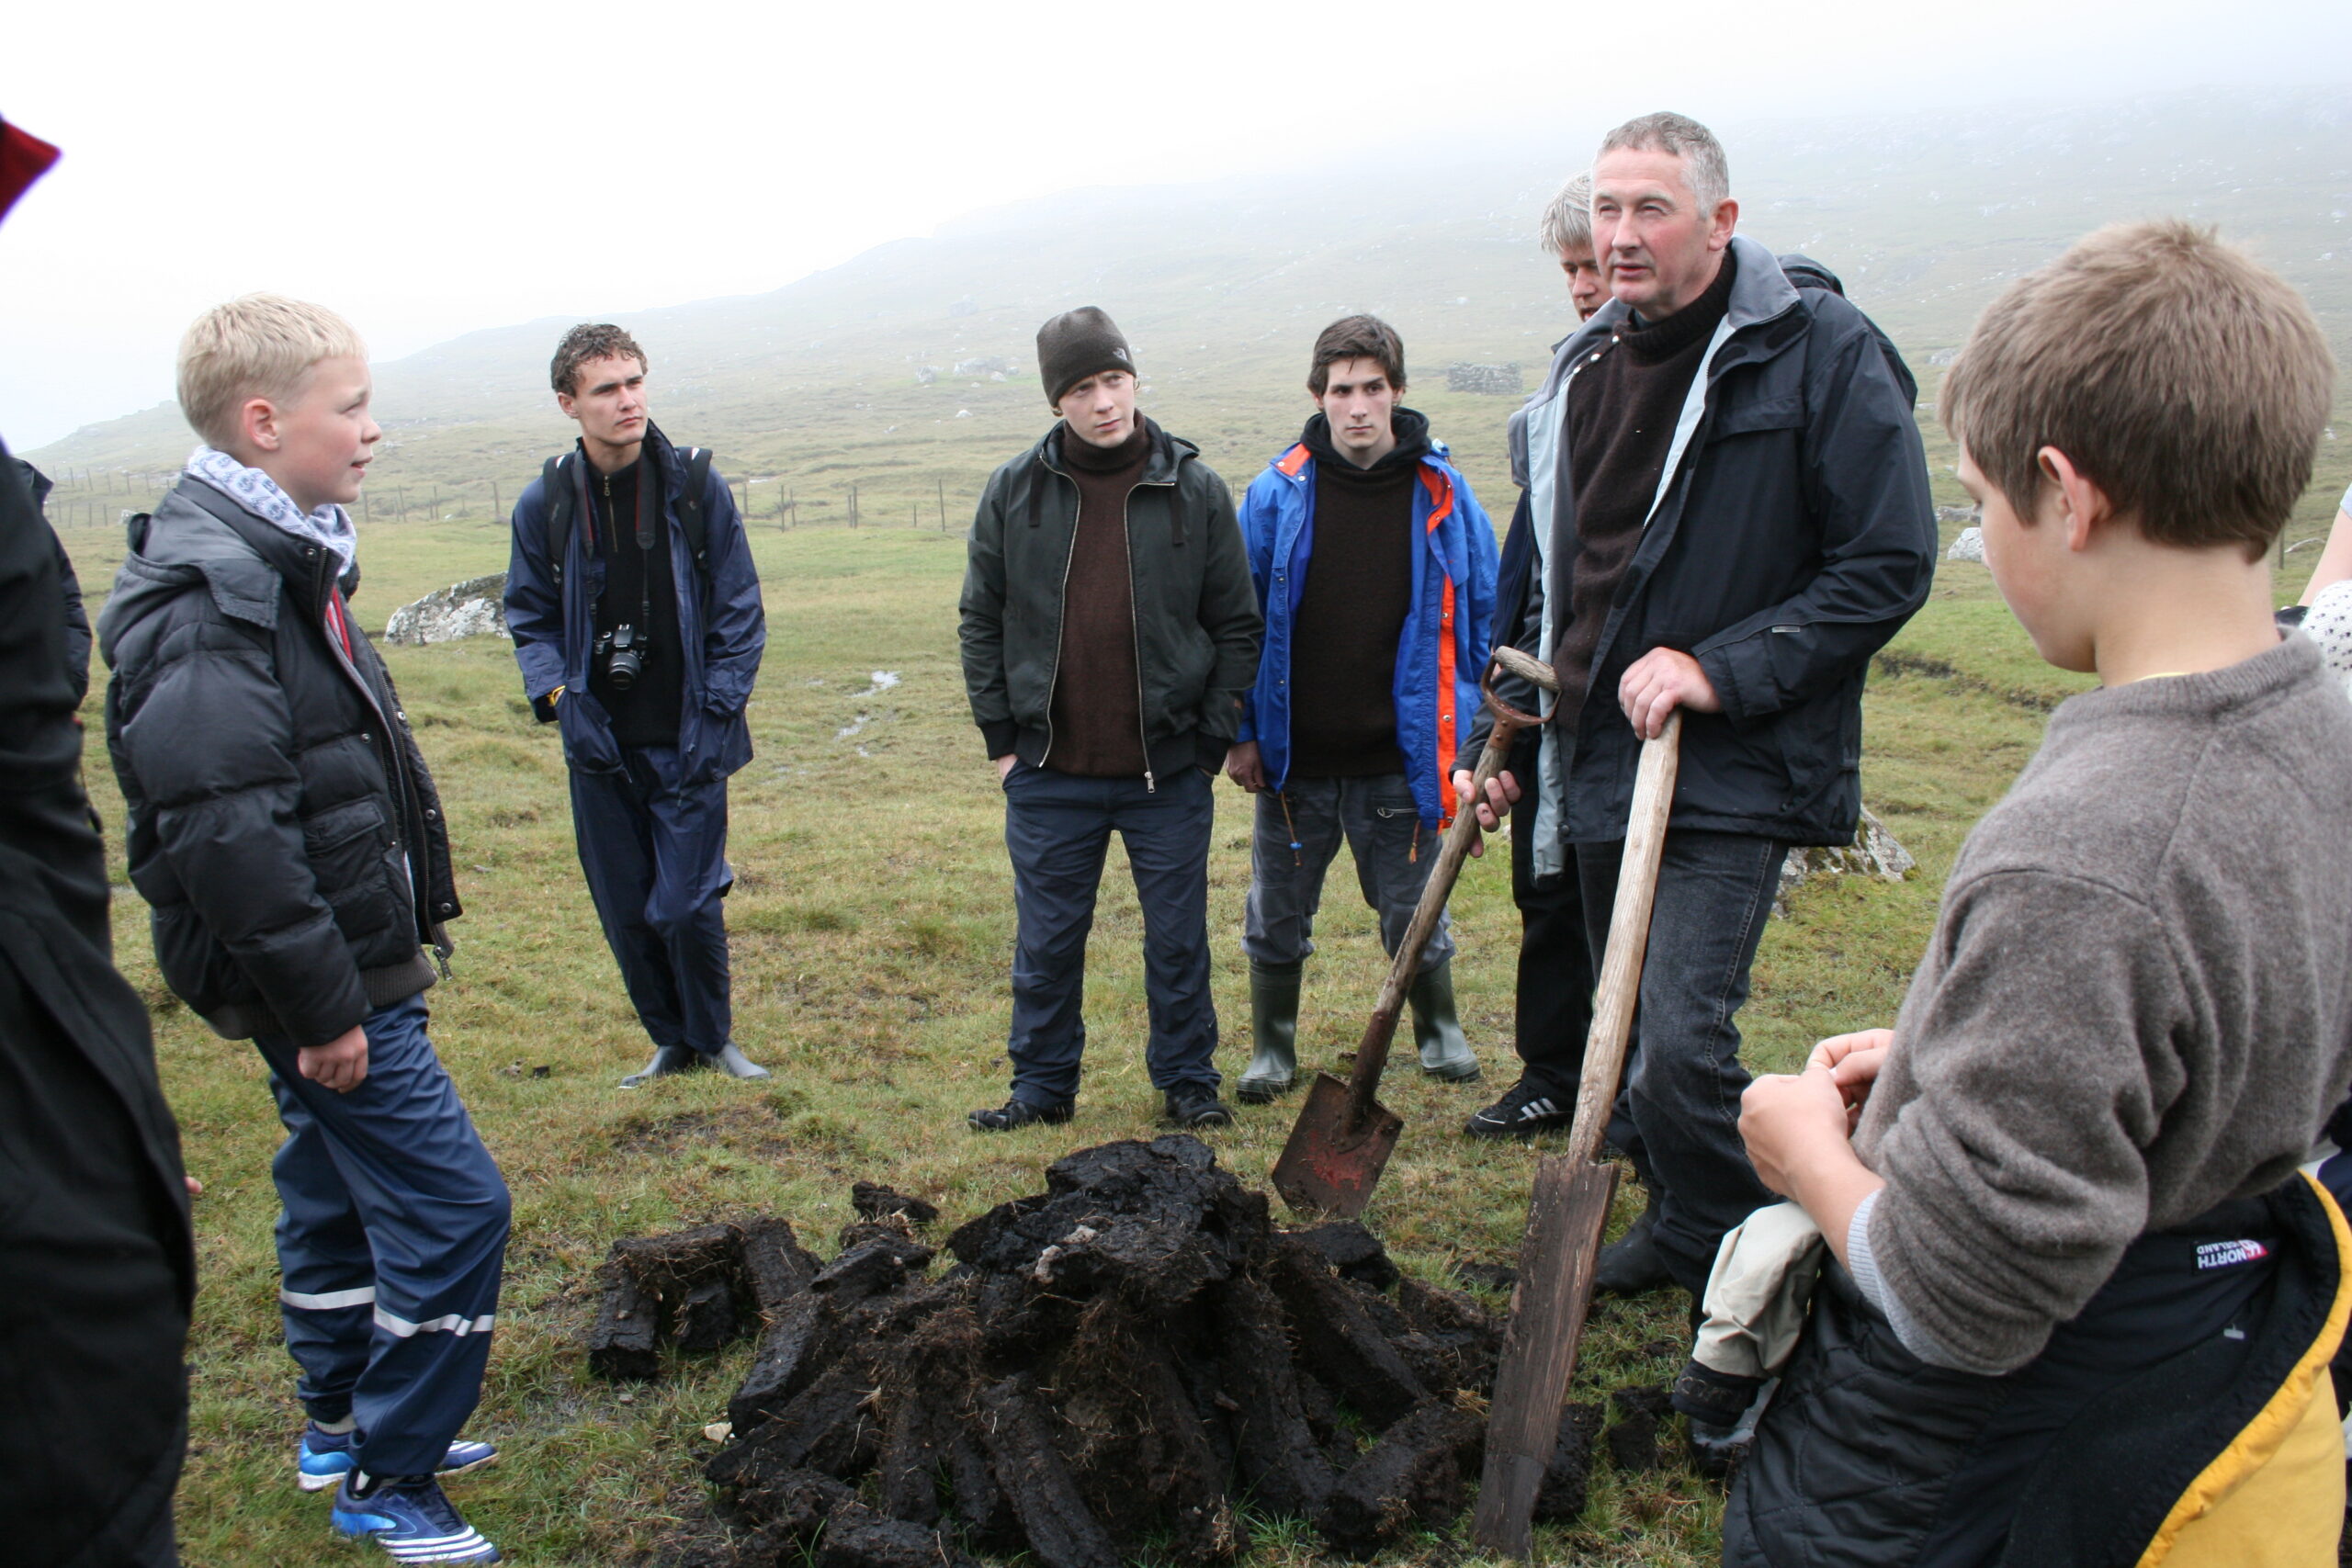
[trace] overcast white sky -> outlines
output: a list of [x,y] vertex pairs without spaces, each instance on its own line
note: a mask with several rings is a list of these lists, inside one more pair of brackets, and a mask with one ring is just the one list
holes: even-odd
[[173,349],[188,319],[217,299],[265,288],[334,305],[390,359],[472,328],[559,313],[589,315],[767,289],[972,209],[1080,185],[1198,178],[1379,151],[1421,134],[1599,124],[1668,106],[1711,119],[2125,94],[2188,85],[2318,85],[2352,77],[2352,6],[2342,0],[1749,0],[1639,6],[1487,0],[1067,4],[505,4],[499,0],[358,6],[178,0],[167,5],[18,6],[0,27],[0,116],[62,147],[64,158],[0,228],[0,431],[18,451],[170,396]]

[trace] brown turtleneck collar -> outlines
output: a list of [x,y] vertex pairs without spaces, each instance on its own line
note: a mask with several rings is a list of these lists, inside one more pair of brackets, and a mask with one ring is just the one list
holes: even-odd
[[1725,248],[1714,279],[1702,294],[1680,310],[1655,321],[1645,321],[1636,314],[1626,321],[1617,331],[1623,348],[1633,359],[1646,365],[1657,365],[1711,335],[1726,312],[1736,269],[1735,252]]

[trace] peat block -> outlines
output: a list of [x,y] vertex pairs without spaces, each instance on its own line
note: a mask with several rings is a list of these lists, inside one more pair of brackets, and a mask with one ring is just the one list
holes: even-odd
[[1603,1423],[1603,1410],[1597,1404],[1579,1403],[1567,1404],[1563,1412],[1555,1448],[1548,1461],[1532,1511],[1534,1520],[1567,1523],[1580,1517],[1587,1503],[1595,1441]]
[[1333,1548],[1352,1558],[1370,1558],[1418,1523],[1451,1519],[1464,1505],[1465,1468],[1474,1474],[1483,1450],[1484,1426],[1476,1417],[1444,1402],[1430,1401],[1390,1427],[1337,1483],[1317,1523]]
[[959,1259],[987,1272],[1027,1276],[1069,1296],[1114,1289],[1157,1309],[1179,1307],[1246,1265],[1262,1245],[1270,1228],[1266,1198],[1245,1190],[1198,1139],[1176,1134],[1146,1143],[1130,1140],[1078,1151],[1047,1168],[1047,1193],[1001,1205],[955,1231],[946,1246]]
[[1664,1461],[1659,1444],[1661,1420],[1670,1407],[1670,1391],[1663,1386],[1631,1386],[1616,1390],[1611,1398],[1619,1410],[1619,1419],[1606,1430],[1605,1438],[1612,1463],[1617,1469],[1633,1474],[1660,1468]]
[[[1458,1514],[1483,1441],[1483,1422],[1464,1408],[1490,1383],[1499,1337],[1496,1323],[1468,1297],[1402,1279],[1373,1234],[1353,1223],[1277,1235],[1264,1196],[1244,1189],[1197,1139],[1179,1135],[1085,1148],[1047,1168],[1044,1190],[996,1206],[946,1238],[956,1266],[932,1276],[933,1250],[911,1235],[929,1205],[861,1183],[840,1255],[821,1264],[764,1221],[733,1226],[738,1315],[762,1326],[752,1366],[730,1405],[733,1438],[706,1466],[724,1513],[751,1530],[741,1568],[967,1568],[959,1550],[1033,1558],[1037,1568],[1115,1568],[1142,1555],[1169,1564],[1223,1564],[1250,1550],[1241,1508],[1315,1522],[1337,1551],[1369,1556],[1416,1526]],[[684,1287],[681,1323],[716,1313],[725,1293],[705,1278]],[[658,1249],[673,1280],[712,1247],[705,1242]],[[1580,1427],[1575,1483],[1589,1470],[1592,1431]],[[616,1254],[615,1278],[639,1282]]]
[[930,1224],[940,1216],[935,1206],[922,1200],[899,1193],[886,1186],[861,1180],[853,1184],[851,1202],[855,1213],[868,1220],[880,1221],[893,1215],[903,1216],[910,1224],[919,1226]]
[[601,1269],[604,1280],[597,1314],[585,1340],[591,1373],[608,1381],[649,1381],[660,1372],[658,1348],[661,1309],[659,1297],[642,1287],[628,1270],[609,1259]]
[[1342,1277],[1384,1292],[1396,1285],[1403,1277],[1379,1240],[1361,1222],[1346,1219],[1285,1234],[1317,1251]]

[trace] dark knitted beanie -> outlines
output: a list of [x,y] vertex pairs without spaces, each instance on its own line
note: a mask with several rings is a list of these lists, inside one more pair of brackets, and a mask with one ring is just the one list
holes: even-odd
[[1128,344],[1117,327],[1102,310],[1089,306],[1070,310],[1050,320],[1038,330],[1037,353],[1040,378],[1047,393],[1049,404],[1057,407],[1060,399],[1071,387],[1089,377],[1110,370],[1136,371]]

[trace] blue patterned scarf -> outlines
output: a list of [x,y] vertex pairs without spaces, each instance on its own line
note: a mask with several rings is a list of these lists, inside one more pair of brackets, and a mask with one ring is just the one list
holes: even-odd
[[264,471],[242,464],[232,456],[202,445],[189,457],[187,470],[219,489],[253,513],[289,534],[334,550],[346,571],[356,557],[356,531],[346,513],[338,505],[327,504],[307,513]]

